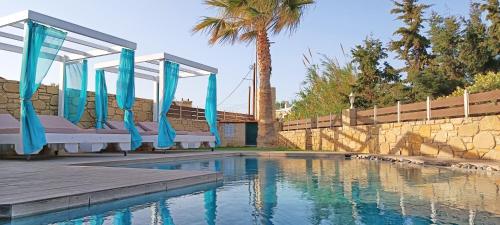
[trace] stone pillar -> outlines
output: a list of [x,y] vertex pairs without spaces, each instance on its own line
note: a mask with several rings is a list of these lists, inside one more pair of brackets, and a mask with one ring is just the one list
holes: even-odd
[[356,126],[356,110],[355,108],[353,109],[346,109],[342,111],[342,126]]

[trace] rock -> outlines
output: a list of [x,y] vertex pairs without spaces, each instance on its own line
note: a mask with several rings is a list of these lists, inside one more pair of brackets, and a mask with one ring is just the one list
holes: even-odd
[[8,98],[2,93],[1,95],[0,93],[0,104],[4,104],[8,102]]
[[443,130],[449,131],[454,130],[454,126],[452,124],[446,123],[445,124],[441,124],[440,126],[442,131]]
[[419,130],[419,133],[421,137],[426,138],[430,138],[431,136],[431,126],[429,125],[422,125]]
[[46,106],[45,102],[40,100],[35,100],[37,101],[33,101],[33,107],[36,109],[41,110],[46,108]]
[[469,137],[473,136],[478,133],[479,129],[478,125],[473,123],[472,124],[468,124],[460,126],[458,130],[458,135],[462,137]]
[[487,132],[481,132],[474,136],[473,141],[474,147],[477,149],[492,149],[494,146],[495,148],[495,140],[492,134]]
[[58,94],[59,90],[58,91],[58,86],[46,86],[46,90],[48,94]]
[[7,82],[3,84],[3,88],[5,92],[18,93],[19,93],[19,83],[18,83]]
[[454,156],[452,148],[449,146],[444,146],[440,148],[437,156],[439,158],[453,158]]
[[469,151],[465,151],[462,157],[468,159],[479,159],[479,155],[477,151],[475,150],[467,150]]
[[420,147],[420,153],[425,156],[436,156],[438,154],[438,150],[439,150],[437,145],[433,144],[422,144]]
[[58,104],[58,96],[56,95],[52,95],[50,99],[50,105],[55,106],[59,105]]
[[480,129],[481,131],[492,130],[500,130],[500,119],[495,115],[491,116],[486,116],[482,119],[480,121]]
[[448,144],[452,149],[455,152],[462,152],[467,150],[466,146],[462,140],[461,138],[456,137],[452,137],[448,142]]
[[448,136],[448,132],[446,131],[439,131],[435,136],[433,140],[434,142],[438,142],[445,143],[447,140]]
[[380,154],[389,154],[390,152],[390,147],[388,143],[382,143],[379,148],[380,152]]

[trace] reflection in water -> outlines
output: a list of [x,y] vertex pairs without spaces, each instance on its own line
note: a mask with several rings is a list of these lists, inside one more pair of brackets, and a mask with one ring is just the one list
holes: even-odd
[[161,193],[117,201],[83,209],[77,209],[18,219],[0,224],[88,224],[92,225],[169,224],[340,224],[444,224],[500,224],[500,195],[498,191],[498,176],[491,175],[469,174],[439,168],[413,167],[360,160],[280,158],[276,159],[235,157],[213,160],[169,164],[163,163],[135,165],[131,167],[162,169],[180,169],[221,171],[224,175],[224,186],[200,186],[192,190],[181,190],[176,194]]

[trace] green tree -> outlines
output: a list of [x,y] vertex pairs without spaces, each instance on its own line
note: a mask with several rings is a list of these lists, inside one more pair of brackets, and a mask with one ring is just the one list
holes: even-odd
[[404,60],[406,65],[404,69],[407,73],[407,80],[414,85],[414,93],[426,88],[426,87],[418,84],[420,76],[428,61],[428,56],[427,49],[429,46],[429,40],[421,34],[421,30],[423,27],[424,20],[423,15],[425,9],[429,8],[429,5],[421,4],[417,4],[418,0],[402,0],[402,2],[394,1],[395,7],[391,10],[391,14],[396,14],[398,20],[400,20],[406,25],[397,29],[394,33],[400,39],[391,41],[389,45],[389,49],[397,53],[399,59]]
[[475,74],[484,73],[487,69],[487,64],[490,59],[492,54],[488,48],[486,27],[481,18],[482,12],[478,3],[471,3],[470,8],[469,18],[463,22],[465,26],[463,31],[461,43],[459,45],[459,59],[464,66],[464,71],[466,75],[466,79],[470,82]]
[[246,0],[206,0],[204,4],[217,9],[218,15],[214,17],[204,17],[193,29],[194,32],[205,31],[209,33],[209,43],[214,44],[218,42],[234,44],[238,41],[245,42],[255,42],[257,50],[259,74],[259,111],[258,147],[265,147],[274,145],[276,138],[276,132],[274,126],[275,118],[273,118],[272,92],[270,80],[271,72],[271,60],[269,36],[273,34],[278,34],[284,31],[293,32],[298,26],[302,18],[306,7],[313,4],[315,0],[254,0],[250,1]]
[[489,49],[491,53],[491,57],[489,61],[487,70],[492,71],[500,71],[500,5],[498,0],[485,0],[485,3],[481,4],[481,9],[486,12],[486,18],[490,23],[487,29],[488,35],[487,41],[488,45],[488,49]]
[[425,69],[423,74],[420,78],[419,84],[424,84],[425,89],[420,91],[421,98],[422,98],[428,95],[436,97],[450,94],[455,90],[457,86],[463,87],[465,83],[465,78],[464,65],[459,59],[460,52],[459,47],[462,41],[461,29],[461,25],[458,18],[454,16],[443,17],[434,12],[433,12],[429,21],[430,28],[428,32],[432,48],[432,54],[430,57],[429,65]]
[[384,48],[382,42],[379,40],[368,36],[364,41],[362,45],[356,45],[351,51],[353,62],[357,67],[357,78],[354,87],[354,92],[356,96],[356,106],[360,108],[365,108],[372,107],[375,105],[382,106],[386,104],[392,104],[397,101],[398,98],[403,98],[403,96],[397,96],[392,94],[402,94],[398,92],[397,93],[387,92],[395,86],[394,82],[400,82],[400,77],[397,71],[391,66],[387,62],[383,62],[383,66],[380,65],[382,60],[387,58],[386,48]]

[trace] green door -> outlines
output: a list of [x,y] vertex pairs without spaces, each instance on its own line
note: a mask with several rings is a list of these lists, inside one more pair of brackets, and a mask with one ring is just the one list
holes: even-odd
[[245,124],[245,145],[249,146],[253,146],[257,145],[257,137],[258,127],[256,122],[248,122],[246,123]]

